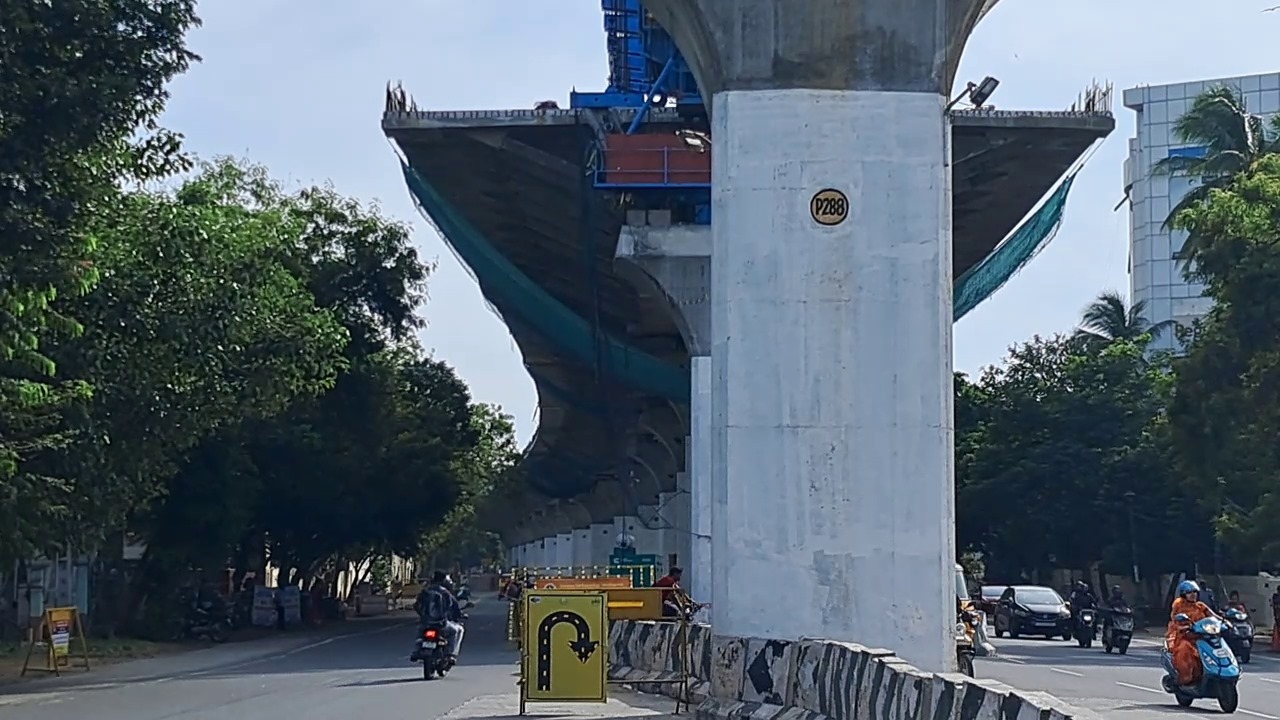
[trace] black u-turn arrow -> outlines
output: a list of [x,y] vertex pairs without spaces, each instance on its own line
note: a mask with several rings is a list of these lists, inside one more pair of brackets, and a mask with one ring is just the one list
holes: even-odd
[[537,690],[550,692],[551,684],[551,638],[555,626],[564,623],[570,624],[576,631],[576,639],[568,644],[581,662],[585,664],[598,649],[599,642],[591,639],[591,627],[581,615],[570,611],[558,611],[548,615],[538,626],[536,670]]

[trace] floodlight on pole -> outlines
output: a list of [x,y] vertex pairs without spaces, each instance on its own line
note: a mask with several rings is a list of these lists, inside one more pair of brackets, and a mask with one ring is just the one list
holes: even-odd
[[1000,83],[998,79],[991,76],[987,76],[979,83],[967,82],[964,90],[946,105],[946,110],[950,110],[961,101],[967,99],[976,107],[981,107],[997,89]]
[[999,86],[1000,81],[992,76],[986,76],[976,87],[970,86],[969,97],[970,101],[976,106],[982,107]]

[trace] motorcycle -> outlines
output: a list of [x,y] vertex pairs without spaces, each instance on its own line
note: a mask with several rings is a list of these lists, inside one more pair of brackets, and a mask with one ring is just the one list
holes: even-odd
[[1086,609],[1077,610],[1074,625],[1074,635],[1079,647],[1084,648],[1090,648],[1096,636],[1096,611],[1087,607]]
[[1225,617],[1230,626],[1224,636],[1228,645],[1238,659],[1240,664],[1249,664],[1255,628],[1251,622],[1247,613],[1237,608],[1231,608],[1225,611]]
[[[1241,674],[1241,669],[1233,652],[1222,636],[1226,628],[1222,621],[1214,617],[1209,617],[1195,623],[1185,630],[1195,641],[1203,667],[1202,677],[1194,686],[1179,686],[1171,654],[1167,648],[1162,651],[1161,664],[1166,673],[1162,679],[1162,689],[1174,696],[1179,706],[1187,708],[1197,699],[1216,699],[1223,713],[1233,714],[1239,705],[1238,684]],[[1187,614],[1179,614],[1173,619],[1180,624],[1190,623]]]
[[426,627],[419,638],[417,648],[412,659],[416,662],[421,662],[423,667],[423,680],[431,680],[437,674],[442,678],[452,669],[454,662],[448,653],[448,641],[443,624],[431,624]]
[[1109,654],[1116,650],[1120,655],[1125,655],[1131,643],[1134,632],[1134,620],[1132,608],[1126,607],[1117,607],[1111,609],[1108,619],[1104,621],[1101,637],[1101,641],[1105,652]]
[[[418,640],[417,646],[411,658],[411,662],[421,662],[423,666],[423,680],[430,680],[437,675],[442,678],[455,666],[456,660],[448,654],[449,644],[444,623],[428,623],[423,630]],[[464,610],[474,607],[474,603],[469,602],[462,606]],[[466,620],[468,616],[464,613],[459,620]]]

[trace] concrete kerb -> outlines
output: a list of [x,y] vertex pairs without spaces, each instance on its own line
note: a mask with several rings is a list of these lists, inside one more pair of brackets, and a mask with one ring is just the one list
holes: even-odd
[[1020,691],[998,682],[952,674],[929,673],[913,667],[888,650],[818,639],[787,641],[757,638],[713,637],[707,625],[690,625],[689,659],[690,677],[687,694],[681,698],[679,684],[653,684],[679,677],[682,645],[677,640],[680,624],[621,620],[611,622],[609,642],[610,679],[643,692],[669,695],[694,705],[697,720],[718,720],[732,718],[810,720],[1101,720],[1095,713],[1072,707],[1045,693]]

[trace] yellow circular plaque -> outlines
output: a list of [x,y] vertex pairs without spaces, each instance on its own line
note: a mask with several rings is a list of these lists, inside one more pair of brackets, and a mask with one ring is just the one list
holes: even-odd
[[849,202],[847,197],[842,191],[830,188],[818,191],[812,198],[810,204],[811,216],[816,223],[825,226],[833,226],[843,223],[849,216]]

